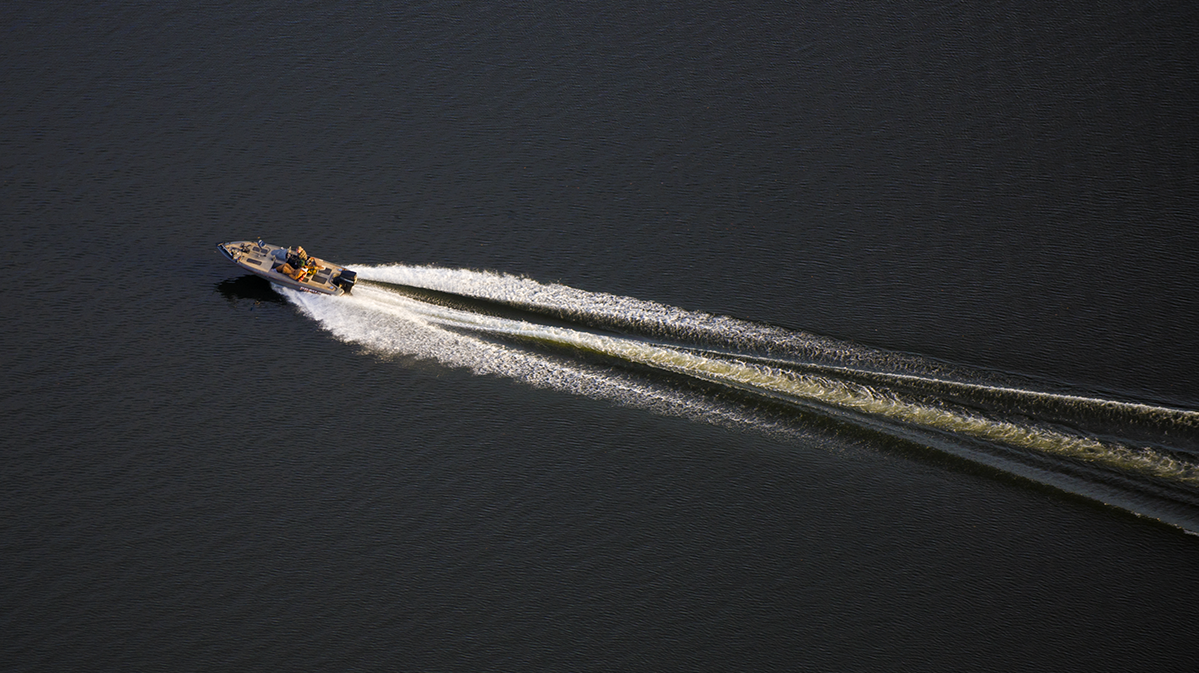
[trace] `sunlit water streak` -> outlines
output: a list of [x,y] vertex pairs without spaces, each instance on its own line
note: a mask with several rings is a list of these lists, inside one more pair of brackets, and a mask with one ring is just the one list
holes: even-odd
[[[1157,442],[1140,442],[1090,434],[1040,422],[1024,413],[1006,414],[928,399],[930,388],[954,401],[963,396],[1005,398],[1017,406],[1060,405],[1079,415],[1115,415],[1162,429],[1162,435],[1193,437],[1199,427],[1199,412],[1109,399],[1002,385],[1002,375],[972,372],[914,356],[886,352],[775,327],[675,308],[649,302],[485,272],[396,265],[357,268],[362,281],[352,296],[334,298],[284,291],[287,297],[339,338],[381,354],[414,356],[575,393],[714,422],[778,430],[771,422],[703,395],[633,377],[617,369],[566,358],[554,358],[516,345],[525,342],[584,352],[811,408],[824,409],[886,425],[1012,448],[1046,458],[1070,462],[1169,487],[1199,502],[1199,464],[1184,450]],[[588,324],[598,321],[628,327],[630,336],[493,316],[419,301],[369,281],[431,289],[544,310]],[[518,342],[496,342],[497,336]],[[1011,470],[1028,477],[1028,470]]]

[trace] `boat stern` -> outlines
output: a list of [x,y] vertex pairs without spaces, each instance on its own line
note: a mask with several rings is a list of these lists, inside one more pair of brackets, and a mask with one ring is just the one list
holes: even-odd
[[331,281],[340,290],[339,294],[341,293],[350,294],[357,280],[357,273],[349,269],[343,268],[338,275]]

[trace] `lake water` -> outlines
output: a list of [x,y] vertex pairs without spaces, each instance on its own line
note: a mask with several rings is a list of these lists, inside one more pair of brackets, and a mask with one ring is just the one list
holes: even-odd
[[[3,296],[4,427],[0,545],[0,657],[7,670],[1113,670],[1190,670],[1199,652],[1199,264],[1195,260],[1199,164],[1197,12],[1183,2],[1121,7],[893,3],[880,8],[831,3],[523,3],[424,3],[11,3],[0,19],[0,208],[12,284]],[[212,244],[256,237],[354,267],[362,278],[351,296],[332,298],[282,291],[228,263]]]

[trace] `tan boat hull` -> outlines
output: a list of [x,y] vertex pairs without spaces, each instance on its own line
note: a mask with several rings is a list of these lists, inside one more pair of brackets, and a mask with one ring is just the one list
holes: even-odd
[[346,293],[356,279],[356,274],[342,266],[308,256],[304,273],[295,278],[282,272],[289,255],[295,251],[258,241],[235,241],[217,244],[218,250],[236,265],[277,285],[301,291],[336,296]]

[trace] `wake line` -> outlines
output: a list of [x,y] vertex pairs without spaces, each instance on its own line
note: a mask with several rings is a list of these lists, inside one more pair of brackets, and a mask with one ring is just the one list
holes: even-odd
[[835,375],[868,377],[900,383],[912,383],[994,395],[1008,395],[1063,403],[1091,405],[1109,410],[1149,416],[1178,423],[1187,423],[1199,429],[1199,412],[1168,407],[1100,398],[964,382],[909,374],[889,373],[818,364],[799,364],[784,360],[751,356],[737,356],[743,359],[750,359],[779,366],[804,367]]
[[1144,448],[1134,448],[1007,421],[993,419],[906,401],[896,394],[881,394],[863,385],[811,375],[789,373],[763,366],[690,353],[675,348],[613,337],[575,332],[561,328],[503,324],[461,316],[429,315],[430,320],[443,326],[473,329],[494,334],[504,334],[592,352],[708,381],[785,397],[813,401],[856,412],[1052,454],[1099,463],[1161,479],[1199,485],[1199,466]]
[[[395,266],[357,268],[363,281],[352,296],[332,299],[287,293],[289,298],[340,338],[380,352],[423,357],[564,390],[697,417],[712,415],[752,426],[755,421],[697,397],[640,383],[612,369],[539,356],[509,343],[513,339],[563,350],[587,353],[810,409],[847,413],[874,428],[876,421],[1002,446],[1098,468],[1126,478],[1135,476],[1186,490],[1184,500],[1199,502],[1199,466],[1186,451],[1167,443],[1170,435],[1192,441],[1199,426],[1199,411],[962,380],[961,370],[948,370],[945,378],[933,374],[947,368],[909,356],[900,357],[768,326],[684,311],[634,299],[588,293],[563,286],[546,286],[527,279],[458,270]],[[1074,421],[1090,415],[1118,429],[1156,433],[1148,447],[1126,437],[1080,431]],[[1041,405],[1068,422],[1049,425],[1028,414],[1030,406]],[[802,356],[775,357],[762,352],[782,348]],[[632,334],[612,333],[613,326],[635,330]],[[749,351],[737,351],[737,343],[751,343]],[[665,342],[652,337],[654,333],[671,337]],[[645,325],[651,336],[635,333]],[[881,371],[891,363],[899,371]],[[473,339],[472,334],[502,342]]]
[[[693,344],[659,343],[665,347],[673,347],[719,357],[730,357],[749,362],[757,362],[772,366],[822,373],[837,377],[847,377],[895,386],[935,387],[938,395],[955,394],[981,395],[992,398],[1011,397],[1023,405],[1033,401],[1060,405],[1089,406],[1096,410],[1118,413],[1128,418],[1153,423],[1165,422],[1187,427],[1199,436],[1199,412],[1140,403],[990,384],[970,383],[949,378],[857,368],[799,360],[748,354],[723,348],[703,348]],[[379,280],[363,279],[366,283],[435,305],[520,321],[557,322],[585,317],[589,329],[603,331],[616,329],[631,322],[627,317],[619,320],[605,310],[601,316],[586,315],[586,309],[569,311],[559,302],[550,302],[546,305],[531,304],[511,296],[478,297]],[[528,285],[530,281],[499,276],[503,280]],[[570,324],[571,329],[579,329],[578,324]]]

